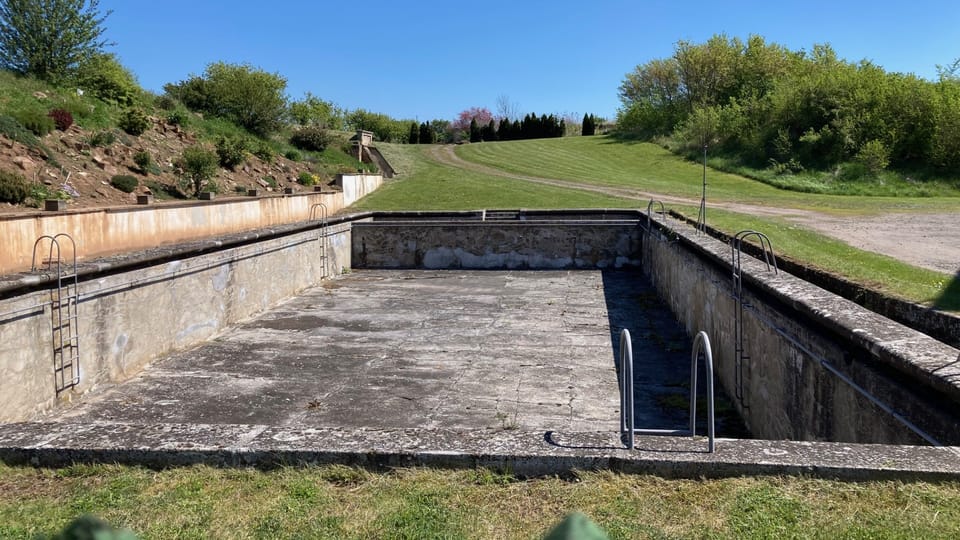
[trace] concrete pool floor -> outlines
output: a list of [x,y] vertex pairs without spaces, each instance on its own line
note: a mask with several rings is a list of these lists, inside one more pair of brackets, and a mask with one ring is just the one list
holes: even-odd
[[617,381],[601,272],[541,272],[361,271],[322,284],[199,347],[154,362],[143,374],[53,418],[78,422],[252,424],[314,428],[386,429],[403,428],[495,428],[586,431],[617,431],[619,407]]
[[[613,341],[623,325],[635,330],[635,342],[652,336],[668,344],[686,337],[669,335],[639,314],[649,286],[638,272],[563,271],[361,271],[321,284],[253,319],[229,329],[202,346],[158,360],[133,380],[92,393],[74,406],[30,423],[0,425],[0,460],[48,465],[66,464],[74,460],[122,462],[161,466],[200,462],[226,465],[341,462],[368,465],[502,466],[520,474],[555,474],[577,468],[610,468],[678,476],[708,476],[767,473],[803,473],[856,478],[886,476],[955,477],[960,471],[960,458],[954,449],[776,441],[721,440],[715,454],[707,454],[703,438],[639,437],[636,451],[624,451],[618,437],[619,405]],[[644,370],[653,396],[677,385],[676,373],[688,377],[688,352],[681,350],[678,373]],[[682,422],[685,412],[667,413],[663,420]]]

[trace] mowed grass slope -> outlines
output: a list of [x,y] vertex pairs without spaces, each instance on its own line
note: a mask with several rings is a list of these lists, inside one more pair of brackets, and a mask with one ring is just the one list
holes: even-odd
[[538,185],[522,181],[487,175],[442,164],[429,160],[425,154],[427,148],[416,145],[397,145],[379,143],[378,147],[399,174],[395,180],[388,181],[381,189],[359,201],[352,208],[358,210],[472,210],[488,208],[615,208],[636,207],[636,202],[609,196],[569,189]]
[[[660,194],[699,200],[703,177],[702,165],[685,160],[655,144],[642,142],[626,142],[607,136],[592,136],[473,144],[456,147],[456,154],[465,160],[521,175],[568,180],[589,184],[631,188]],[[960,211],[960,197],[872,197],[811,194],[784,190],[741,176],[707,169],[708,201],[738,202],[787,208],[809,209],[842,214],[864,214],[888,211]]]
[[[400,177],[358,203],[354,208],[364,210],[466,210],[486,208],[530,208],[645,207],[642,201],[621,199],[572,189],[564,189],[478,173],[432,161],[425,146],[380,144],[381,150],[400,173]],[[630,185],[638,189],[678,194],[678,190],[695,190],[698,197],[702,172],[700,167],[650,144],[623,144],[605,137],[572,137],[568,138],[466,145],[455,150],[464,157],[497,156],[495,168],[540,177],[563,177],[573,182],[597,185],[601,182],[582,179],[594,176],[596,165],[610,178],[645,180]],[[867,287],[911,301],[950,311],[960,311],[960,278],[916,267],[885,256],[863,251],[782,219],[766,218],[710,208],[709,223],[729,233],[745,229],[761,230],[770,236],[778,254],[821,269]],[[746,204],[757,204],[752,192],[776,192],[788,208],[820,207],[805,200],[832,200],[834,212],[871,213],[886,211],[960,211],[960,199],[946,198],[893,199],[856,196],[826,196],[782,191],[753,180],[708,170],[708,198],[712,200],[716,176],[727,178],[728,188],[736,192],[736,201]],[[696,217],[696,208],[667,204],[671,208]],[[543,169],[535,169],[530,163],[538,163]],[[646,171],[639,177],[634,171]]]
[[334,538],[338,539],[419,538],[479,539],[496,538],[539,538],[571,511],[584,511],[613,538],[955,538],[960,526],[960,483],[851,482],[771,477],[712,480],[667,480],[654,476],[593,472],[578,473],[573,479],[546,478],[522,480],[483,469],[458,471],[407,468],[380,474],[342,466],[285,468],[269,471],[191,467],[155,471],[134,467],[77,465],[59,470],[0,466],[0,538],[32,538],[55,533],[78,514],[91,513],[148,539],[193,538]]

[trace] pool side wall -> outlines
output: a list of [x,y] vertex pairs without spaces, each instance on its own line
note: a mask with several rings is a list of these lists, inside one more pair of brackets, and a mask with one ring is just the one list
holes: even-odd
[[741,305],[734,293],[730,247],[673,220],[655,225],[644,239],[644,271],[692,335],[702,330],[709,334],[718,375],[729,396],[741,396],[733,401],[755,438],[898,444],[925,444],[929,443],[855,388],[854,384],[938,442],[949,445],[960,445],[960,366],[958,350],[883,317],[782,271],[777,273],[758,260],[743,254],[743,329],[741,369],[738,386],[736,317]]
[[131,267],[118,272],[102,272],[94,268],[80,275],[78,313],[80,364],[80,385],[56,395],[54,381],[49,281],[25,293],[0,300],[0,363],[5,375],[0,381],[0,422],[26,421],[56,406],[57,402],[75,399],[101,385],[124,381],[138,374],[155,358],[200,344],[230,326],[272,306],[319,282],[324,274],[335,275],[350,266],[350,223],[331,224],[327,232],[327,260],[320,259],[320,230],[316,227],[230,248],[198,249],[179,255],[168,255],[160,264],[146,262],[138,269],[136,259],[122,262]]

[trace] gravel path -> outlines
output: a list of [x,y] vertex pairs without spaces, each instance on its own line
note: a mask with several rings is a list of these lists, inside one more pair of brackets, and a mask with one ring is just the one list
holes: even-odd
[[[726,202],[714,203],[709,206],[749,214],[782,218],[845,242],[857,248],[886,255],[913,265],[949,274],[960,274],[960,213],[891,213],[874,216],[840,216],[805,210],[772,207]],[[646,202],[653,198],[667,203],[697,205],[699,200],[670,196],[628,188],[591,185],[566,180],[536,177],[508,172],[480,164],[465,161],[455,154],[453,145],[435,145],[427,151],[431,159],[444,164],[489,175],[564,188],[576,189]]]

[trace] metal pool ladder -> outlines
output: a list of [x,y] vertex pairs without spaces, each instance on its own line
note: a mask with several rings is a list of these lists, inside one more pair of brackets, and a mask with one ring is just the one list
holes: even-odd
[[[53,236],[45,235],[38,238],[34,244],[31,271],[38,271],[37,256],[41,241],[50,240],[50,246],[46,260],[40,262],[45,266],[44,271],[56,276],[57,286],[50,289],[51,322],[55,388],[57,394],[77,385],[80,380],[80,360],[77,307],[79,295],[76,256],[76,245],[72,237],[64,232]],[[60,241],[65,239],[70,242],[72,262],[65,265],[62,259]]]
[[620,335],[620,351],[621,439],[625,434],[627,449],[635,449],[634,435],[649,435],[696,436],[697,369],[698,361],[702,350],[706,367],[708,452],[712,454],[715,450],[715,419],[712,351],[709,338],[706,332],[700,331],[694,338],[691,360],[691,373],[690,416],[689,429],[672,430],[668,429],[636,429],[634,415],[633,362],[632,342],[629,330],[623,329]]
[[739,231],[731,240],[731,261],[733,285],[733,295],[738,304],[735,313],[735,396],[744,409],[749,409],[750,405],[744,390],[744,366],[749,363],[750,358],[747,351],[746,338],[744,331],[744,310],[750,305],[744,298],[743,294],[742,273],[742,244],[747,237],[756,237],[759,242],[765,264],[768,272],[772,268],[774,274],[778,274],[777,261],[769,238],[763,233],[750,229]]
[[329,240],[328,214],[328,210],[325,204],[321,203],[314,203],[310,209],[310,221],[317,221],[320,223],[319,242],[320,259],[322,267],[321,270],[321,279],[327,278],[329,274],[328,270],[327,251],[327,244]]

